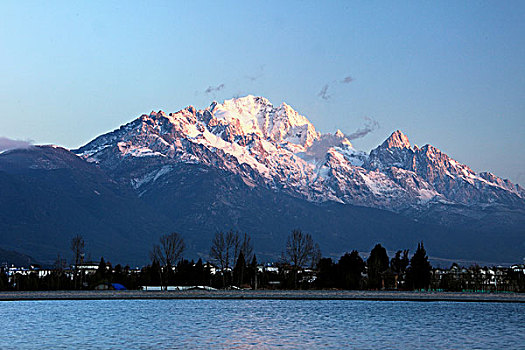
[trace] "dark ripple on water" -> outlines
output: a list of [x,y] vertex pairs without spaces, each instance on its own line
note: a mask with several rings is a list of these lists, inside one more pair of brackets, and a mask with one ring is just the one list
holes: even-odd
[[34,301],[0,302],[0,349],[65,349],[78,348],[101,349],[124,348],[131,349],[174,348],[287,349],[316,348],[390,349],[525,349],[524,325],[525,321],[525,304],[485,303],[419,302],[313,300],[90,300],[86,301]]

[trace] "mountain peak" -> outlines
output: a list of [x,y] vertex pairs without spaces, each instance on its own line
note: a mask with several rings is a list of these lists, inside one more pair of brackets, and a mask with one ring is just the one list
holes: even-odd
[[400,130],[397,130],[394,132],[383,142],[382,147],[391,148],[411,148],[410,142],[409,141],[406,135],[401,132]]
[[214,115],[214,117],[227,123],[235,123],[238,127],[246,135],[254,133],[260,136],[264,139],[271,139],[278,142],[286,141],[304,147],[310,146],[319,136],[314,127],[305,117],[301,115],[290,106],[284,103],[276,108],[268,99],[259,96],[247,95],[248,96],[226,100],[222,103],[214,104],[207,110]]
[[339,129],[337,129],[336,133],[335,131],[335,136],[339,138],[344,138],[345,136],[343,132]]

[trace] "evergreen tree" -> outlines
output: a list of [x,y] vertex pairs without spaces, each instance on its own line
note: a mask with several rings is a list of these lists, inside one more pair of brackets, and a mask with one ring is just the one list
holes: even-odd
[[106,273],[106,265],[105,261],[103,257],[101,257],[101,259],[99,263],[98,270],[97,268],[96,274],[99,279],[103,279],[105,277]]
[[249,266],[249,276],[248,276],[251,286],[252,284],[253,289],[257,289],[258,288],[257,271],[257,261],[255,253]]
[[418,244],[417,250],[410,261],[410,266],[407,271],[407,282],[410,287],[414,289],[428,289],[430,284],[431,275],[432,267],[428,260],[428,257],[424,248],[423,242]]
[[199,258],[199,259],[195,265],[195,269],[194,267],[197,285],[205,285],[208,283],[206,278],[205,276],[205,272],[203,263],[201,258]]
[[163,267],[164,271],[164,276],[166,288],[169,286],[173,285],[175,282],[175,275],[174,268],[176,268],[177,267],[170,264],[172,263],[168,263],[167,265]]
[[403,272],[406,272],[407,267],[408,267],[410,261],[409,260],[409,250],[407,249],[403,251],[403,258],[402,256],[400,265]]
[[[395,255],[391,260],[390,265],[391,270],[394,275],[395,281],[395,288],[397,289],[399,282],[404,281],[404,279],[408,265],[409,265],[408,250],[403,250],[405,251],[398,250]],[[403,256],[400,254],[403,253]]]
[[61,289],[65,287],[67,288],[66,284],[62,284],[62,281],[66,279],[66,277],[64,271],[67,265],[66,260],[61,258],[60,254],[57,254],[57,257],[54,264],[54,271],[52,272],[53,282],[51,282],[53,286],[52,289]]
[[7,275],[2,267],[1,269],[0,267],[0,290],[8,290],[9,288],[9,283]]
[[121,264],[117,264],[115,267],[113,276],[112,277],[112,281],[125,285],[126,285],[125,280],[126,274],[123,273],[123,270]]
[[344,254],[340,259],[338,263],[338,270],[339,274],[338,283],[339,287],[346,289],[360,289],[362,276],[361,275],[365,270],[365,263],[356,250],[353,250],[350,254],[348,253]]
[[151,285],[160,285],[162,289],[164,285],[162,275],[162,269],[158,260],[154,259],[153,260],[151,265],[148,269],[147,275]]
[[237,285],[238,286],[242,285],[244,280],[244,271],[246,267],[246,265],[243,251],[241,250],[235,266],[233,272],[234,280]]
[[337,278],[336,273],[336,266],[333,262],[331,258],[321,258],[318,263],[318,275],[316,281],[316,285],[320,288],[332,288],[336,286],[336,282]]
[[251,237],[246,233],[244,233],[242,240],[239,240],[240,243],[239,252],[242,252],[246,261],[249,261],[253,254],[254,249],[251,241]]
[[383,274],[389,267],[389,259],[385,248],[380,245],[382,244],[377,244],[372,250],[368,259],[367,258],[368,276],[368,288],[373,289],[379,289],[383,287]]

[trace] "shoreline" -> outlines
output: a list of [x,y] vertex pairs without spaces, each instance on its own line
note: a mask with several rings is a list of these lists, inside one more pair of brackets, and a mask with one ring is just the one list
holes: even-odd
[[199,290],[183,291],[142,291],[138,290],[118,291],[90,291],[0,291],[0,301],[39,301],[62,300],[152,300],[156,299],[175,300],[185,300],[190,299],[201,300],[205,299],[226,300],[350,300],[373,301],[402,301],[425,302],[491,302],[514,303],[525,303],[525,294],[513,293],[472,293],[450,292],[416,292],[394,291],[350,291],[328,290],[255,290],[228,290],[206,291]]

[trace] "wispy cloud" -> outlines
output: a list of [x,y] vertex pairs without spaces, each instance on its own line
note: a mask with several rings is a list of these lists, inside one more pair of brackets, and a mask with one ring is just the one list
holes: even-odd
[[30,141],[16,140],[5,137],[0,137],[0,152],[1,152],[12,149],[24,149],[32,147],[32,141]]
[[216,86],[209,86],[204,92],[207,94],[220,91],[221,90],[226,86],[224,85],[226,84],[222,83]]
[[334,80],[324,85],[321,90],[317,95],[319,97],[324,100],[328,100],[330,99],[332,95],[327,93],[329,92],[328,91],[331,87],[332,86],[336,85],[336,91],[337,89],[337,84],[339,83],[344,84],[348,84],[354,81],[353,77],[349,76],[346,76],[340,80]]
[[350,76],[345,76],[347,77],[344,77],[342,81],[341,82],[341,83],[346,84],[350,83],[351,82],[355,80]]
[[346,137],[350,140],[354,140],[359,139],[378,129],[380,127],[379,122],[371,118],[367,117],[365,117],[365,122],[364,126],[349,134],[345,134]]
[[327,100],[330,99],[331,95],[328,94],[328,92],[329,84],[325,84],[321,90],[318,94],[318,96],[322,98],[323,100]]

